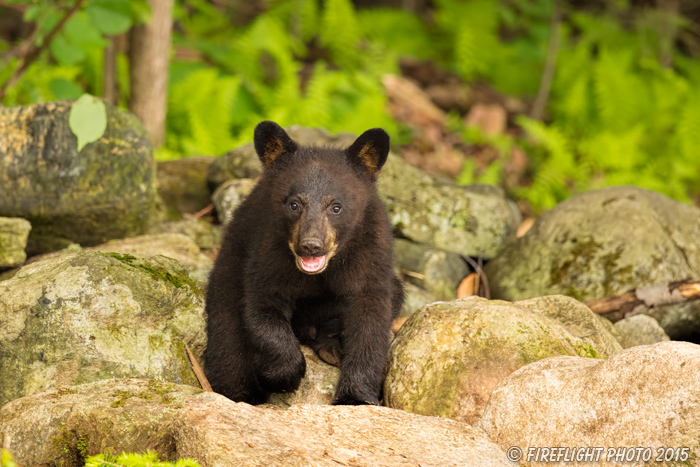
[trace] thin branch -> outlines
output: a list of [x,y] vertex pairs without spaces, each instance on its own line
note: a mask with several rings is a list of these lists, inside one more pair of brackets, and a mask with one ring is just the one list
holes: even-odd
[[186,351],[189,357],[193,371],[195,374],[202,388],[206,391],[214,392],[204,372],[198,363],[195,357],[191,351],[187,344],[185,344]]
[[43,40],[40,46],[37,46],[32,42],[30,46],[24,50],[21,58],[19,67],[15,70],[10,78],[0,88],[0,101],[4,98],[7,89],[17,81],[28,68],[41,54],[48,46],[54,37],[65,25],[70,18],[78,11],[86,0],[77,0],[73,6],[52,30],[47,35]]
[[595,314],[603,314],[614,320],[622,319],[627,315],[634,311],[634,314],[646,311],[651,308],[700,299],[700,282],[684,281],[636,288],[625,293],[587,302],[586,304]]
[[475,262],[471,257],[465,255],[461,255],[464,260],[471,266],[478,275],[478,276],[483,283],[484,293],[485,298],[490,300],[491,296],[490,295],[490,289],[487,277],[483,270],[480,266],[480,263]]
[[558,4],[559,0],[552,0],[552,12],[550,24],[550,35],[548,49],[544,68],[537,96],[530,113],[530,118],[537,120],[541,120],[548,100],[555,71],[559,45],[559,28],[561,21],[561,9]]

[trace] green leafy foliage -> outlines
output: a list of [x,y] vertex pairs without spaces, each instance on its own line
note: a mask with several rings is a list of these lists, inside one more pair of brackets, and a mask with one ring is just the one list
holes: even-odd
[[577,13],[571,20],[581,31],[579,37],[567,41],[560,52],[553,87],[550,107],[553,123],[548,125],[522,118],[519,122],[528,134],[530,139],[534,178],[532,186],[519,192],[537,209],[547,209],[576,192],[610,185],[631,184],[655,190],[682,201],[689,201],[691,195],[698,193],[700,155],[698,117],[698,81],[686,73],[663,67],[650,51],[645,31],[627,29],[611,17],[603,18]]
[[71,108],[69,116],[69,125],[72,132],[77,138],[77,150],[80,151],[86,144],[96,141],[102,137],[107,125],[107,118],[105,105],[100,98],[85,94],[74,102]]
[[4,449],[0,449],[0,467],[17,467],[17,465],[14,461],[12,456],[9,450],[2,448]]
[[[59,99],[73,99],[86,92],[96,95],[102,94],[103,53],[110,40],[110,36],[123,34],[136,24],[150,21],[150,7],[147,0],[87,0],[82,8],[71,17],[48,45],[48,52],[42,55],[20,79],[18,83],[8,89],[1,104],[9,106],[22,105]],[[12,3],[27,4],[23,20],[36,22],[38,29],[34,39],[37,46],[41,45],[51,30],[60,22],[74,2],[56,1],[16,0]],[[7,81],[20,63],[15,59],[0,67],[0,85]],[[128,89],[124,79],[118,80],[122,106],[126,104]],[[120,72],[124,71],[124,57],[118,57]]]
[[160,461],[158,455],[150,451],[141,454],[131,453],[123,453],[118,456],[112,456],[103,454],[99,454],[95,456],[88,457],[85,463],[85,467],[200,467],[199,463],[193,459],[181,459],[174,462]]
[[[155,152],[160,160],[203,154],[220,154],[250,140],[254,126],[262,119],[272,119],[283,125],[299,124],[324,127],[332,132],[359,132],[378,125],[388,130],[394,141],[405,142],[411,135],[388,115],[381,75],[398,72],[399,58],[426,59],[470,82],[483,82],[498,91],[531,102],[538,91],[552,34],[558,39],[556,65],[544,123],[521,116],[515,120],[523,132],[489,137],[463,123],[463,116],[450,116],[450,126],[468,144],[493,146],[501,157],[485,167],[466,157],[458,183],[502,183],[513,146],[524,149],[528,158],[527,185],[510,189],[513,196],[525,198],[536,211],[546,210],[576,192],[616,184],[633,184],[653,189],[685,202],[700,195],[700,62],[677,44],[694,26],[687,20],[662,9],[633,7],[641,2],[614,1],[599,9],[559,1],[561,23],[552,31],[553,0],[435,0],[432,7],[419,13],[393,8],[356,9],[351,0],[266,0],[265,10],[247,22],[226,15],[221,3],[204,0],[175,0],[173,47],[199,58],[181,58],[174,52],[170,70],[166,143]],[[18,105],[57,99],[74,99],[86,92],[99,96],[102,87],[103,49],[112,36],[150,18],[147,0],[87,0],[39,59],[5,95],[4,105]],[[24,16],[38,25],[35,39],[39,45],[71,6],[72,0],[12,0],[27,5]],[[128,58],[122,52],[116,57],[119,104],[125,106],[129,97]],[[0,85],[9,78],[20,62],[12,56],[0,70]],[[670,24],[680,31],[675,37],[667,34]],[[0,53],[10,46],[0,41]]]

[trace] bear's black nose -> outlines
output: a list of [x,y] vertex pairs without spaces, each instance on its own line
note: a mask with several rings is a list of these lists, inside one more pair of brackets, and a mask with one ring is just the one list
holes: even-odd
[[313,238],[305,239],[300,242],[300,247],[301,251],[304,256],[321,256],[323,248],[323,243],[319,239]]

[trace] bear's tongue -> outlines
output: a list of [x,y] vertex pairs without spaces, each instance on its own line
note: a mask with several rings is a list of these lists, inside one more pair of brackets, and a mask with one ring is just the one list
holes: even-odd
[[302,270],[306,272],[316,272],[320,270],[325,266],[326,260],[326,256],[312,257],[299,257],[299,264]]

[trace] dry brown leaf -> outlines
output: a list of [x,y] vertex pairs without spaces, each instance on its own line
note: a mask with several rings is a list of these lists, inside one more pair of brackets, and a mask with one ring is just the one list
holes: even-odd
[[383,76],[381,80],[390,103],[390,109],[393,115],[397,120],[406,122],[410,124],[425,127],[436,126],[442,130],[446,124],[446,116],[444,112],[436,106],[425,92],[408,79],[399,76],[387,74]]
[[394,334],[397,334],[402,325],[404,324],[407,319],[407,317],[400,317],[395,319],[394,318],[392,325],[392,329],[391,329]]
[[476,287],[476,280],[479,274],[475,273],[470,273],[466,278],[462,280],[458,287],[457,292],[457,298],[463,298],[475,295],[477,294]]
[[503,133],[506,127],[507,121],[507,112],[500,104],[482,104],[474,104],[465,119],[466,124],[480,127],[484,134],[489,135],[495,135]]
[[525,235],[530,229],[533,225],[536,219],[534,218],[530,217],[525,219],[524,219],[519,226],[516,233],[516,237],[519,238]]

